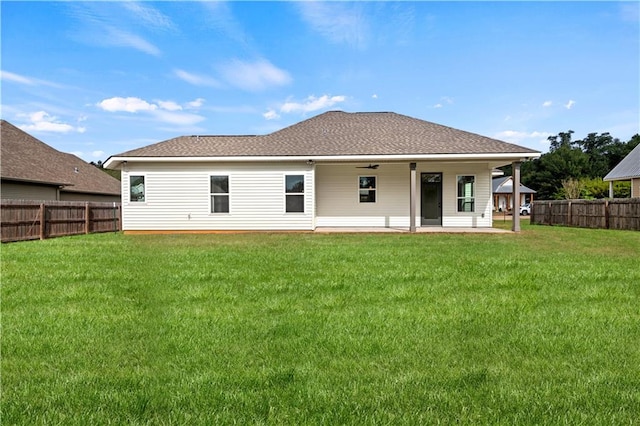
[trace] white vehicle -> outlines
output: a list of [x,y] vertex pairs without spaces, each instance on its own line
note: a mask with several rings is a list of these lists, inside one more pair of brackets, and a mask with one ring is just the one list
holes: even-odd
[[531,207],[530,203],[527,203],[520,206],[520,215],[530,215],[531,211]]

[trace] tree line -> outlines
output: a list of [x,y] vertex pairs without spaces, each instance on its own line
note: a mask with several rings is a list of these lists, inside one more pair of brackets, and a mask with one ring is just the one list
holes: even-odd
[[[623,142],[607,133],[589,133],[586,138],[579,140],[572,140],[573,131],[569,130],[547,138],[550,143],[549,151],[537,159],[522,164],[521,171],[521,183],[537,191],[536,199],[547,199],[584,198],[584,199],[605,198],[609,197],[609,183],[602,180],[624,157],[640,143],[640,134],[636,134],[628,142]],[[630,182],[615,182],[614,187],[614,197],[624,198],[630,196]],[[506,175],[511,175],[511,165],[502,168]]]

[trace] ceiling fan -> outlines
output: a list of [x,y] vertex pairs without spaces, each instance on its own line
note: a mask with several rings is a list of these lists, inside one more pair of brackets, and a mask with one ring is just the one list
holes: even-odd
[[379,166],[379,164],[370,164],[367,166],[356,166],[356,168],[370,169],[374,169],[374,170],[378,168]]

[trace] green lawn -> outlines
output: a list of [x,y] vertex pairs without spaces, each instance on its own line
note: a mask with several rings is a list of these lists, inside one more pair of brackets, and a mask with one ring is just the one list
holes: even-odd
[[180,424],[506,424],[635,424],[640,418],[640,233],[533,226],[524,221],[521,235],[351,234],[274,234],[133,236],[104,234],[2,245],[1,424]]

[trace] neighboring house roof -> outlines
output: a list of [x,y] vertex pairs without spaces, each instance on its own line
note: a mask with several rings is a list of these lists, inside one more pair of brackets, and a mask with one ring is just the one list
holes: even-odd
[[350,113],[338,111],[329,111],[265,136],[183,136],[119,154],[109,159],[106,164],[116,164],[120,162],[117,158],[154,157],[332,157],[359,156],[389,156],[437,154],[499,154],[510,153],[520,155],[524,158],[539,156],[540,152],[516,145],[391,112]]
[[628,155],[603,178],[604,181],[627,180],[635,178],[640,178],[640,145],[637,145]]
[[[513,191],[513,182],[511,176],[505,176],[507,177],[492,178],[492,192],[495,194],[511,194]],[[525,186],[520,183],[520,194],[532,194],[536,193],[536,191]]]
[[121,191],[120,181],[74,155],[60,152],[4,120],[1,120],[1,140],[0,175],[3,180],[7,180],[57,186],[64,186],[64,191],[97,194],[119,195]]

